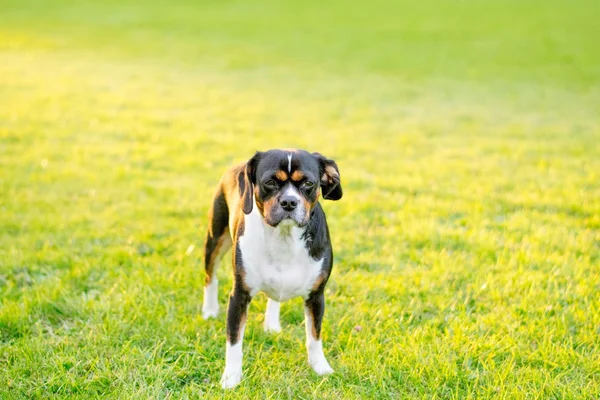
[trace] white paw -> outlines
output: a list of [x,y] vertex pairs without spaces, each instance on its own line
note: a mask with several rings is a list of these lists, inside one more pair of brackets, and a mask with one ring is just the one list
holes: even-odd
[[232,371],[229,371],[226,369],[222,376],[221,380],[221,384],[223,389],[229,389],[233,388],[239,384],[241,380],[242,374],[242,370],[240,369]]
[[263,326],[265,332],[270,333],[277,333],[281,332],[281,326],[279,322],[278,321],[275,323],[267,321],[266,320]]
[[329,364],[325,358],[323,357],[315,362],[311,362],[310,364],[314,371],[319,375],[327,375],[333,373],[334,371]]
[[202,315],[203,319],[215,318],[218,316],[219,312],[219,308],[217,307],[203,307],[202,311]]

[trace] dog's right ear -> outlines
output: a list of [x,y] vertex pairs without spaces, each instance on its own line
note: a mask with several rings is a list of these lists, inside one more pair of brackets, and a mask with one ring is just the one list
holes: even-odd
[[242,194],[242,198],[243,204],[242,208],[244,213],[247,215],[251,213],[253,208],[253,202],[254,186],[256,183],[256,167],[259,161],[261,156],[261,152],[256,152],[255,154],[246,164],[244,172],[244,190]]

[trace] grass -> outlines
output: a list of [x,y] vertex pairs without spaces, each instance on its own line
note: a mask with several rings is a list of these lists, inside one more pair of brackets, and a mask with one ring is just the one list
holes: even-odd
[[[340,2],[233,1],[223,2],[92,2],[3,0],[0,19],[0,398],[418,398],[461,399],[472,398],[591,399],[600,397],[600,125],[600,52],[597,47],[599,2],[519,1]],[[223,394],[218,383],[224,364],[225,317],[209,322],[201,320],[202,245],[210,196],[223,169],[257,150],[286,146],[318,151],[338,161],[346,196],[339,202],[326,202],[336,259],[328,290],[324,328],[325,352],[337,373],[324,379],[314,375],[306,363],[301,300],[282,305],[283,333],[273,336],[262,332],[265,296],[253,300],[246,330],[244,380],[236,391]],[[219,271],[222,305],[232,283],[225,259]]]

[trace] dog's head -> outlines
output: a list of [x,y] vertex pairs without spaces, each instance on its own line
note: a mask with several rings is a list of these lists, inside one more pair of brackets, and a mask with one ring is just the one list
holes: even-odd
[[255,199],[258,209],[267,224],[275,227],[281,223],[287,223],[303,226],[308,224],[312,210],[317,203],[321,192],[324,199],[339,200],[342,196],[342,189],[338,167],[334,161],[325,157],[318,153],[309,153],[303,150],[270,150],[266,152],[257,152],[246,164],[244,173],[245,187],[242,197],[244,214],[250,214],[253,208]]

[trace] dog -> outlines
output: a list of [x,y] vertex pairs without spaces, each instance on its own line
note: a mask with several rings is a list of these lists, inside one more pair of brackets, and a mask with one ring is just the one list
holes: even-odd
[[229,296],[227,320],[226,361],[220,385],[225,389],[237,386],[242,379],[242,344],[249,303],[258,292],[263,291],[268,298],[263,329],[269,332],[279,332],[281,328],[279,318],[280,302],[299,297],[304,299],[306,333],[306,345],[309,364],[318,375],[331,374],[333,370],[324,355],[321,337],[321,329],[324,312],[324,290],[332,270],[333,254],[326,217],[318,199],[338,200],[343,197],[339,169],[335,162],[318,153],[292,149],[286,150],[276,149],[257,153],[247,162],[239,164],[226,171],[219,183],[209,211],[209,226],[205,243],[205,268],[206,276],[202,313],[205,320],[219,314],[218,283],[215,273],[215,267],[224,254],[232,247],[233,288]]

